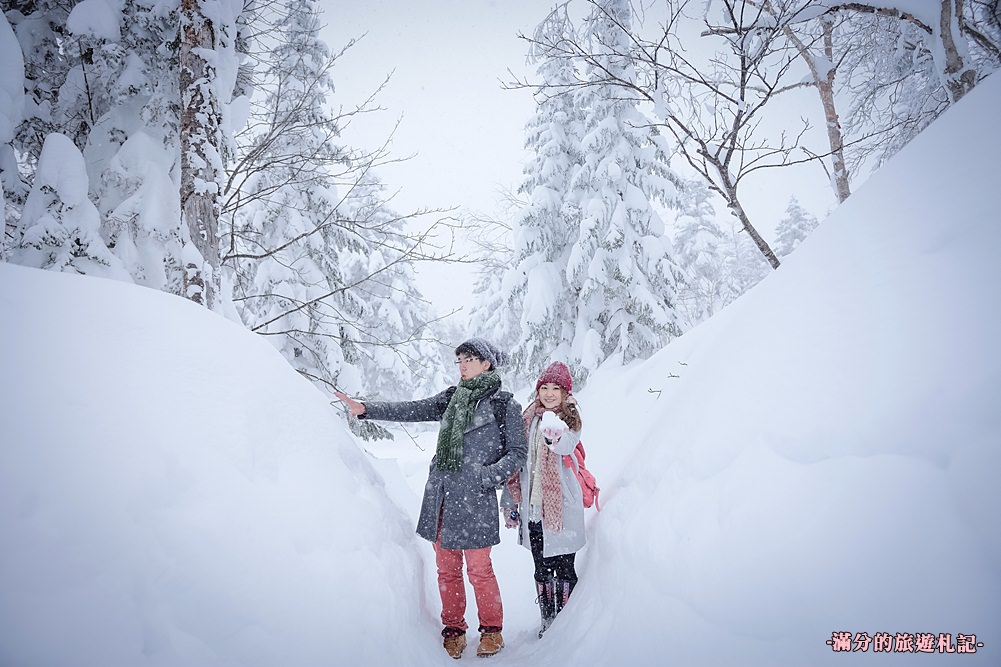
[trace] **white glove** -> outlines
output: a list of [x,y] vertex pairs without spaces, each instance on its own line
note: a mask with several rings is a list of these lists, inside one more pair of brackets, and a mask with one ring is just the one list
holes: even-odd
[[568,430],[567,424],[553,413],[548,411],[543,414],[540,425],[541,431],[544,438],[551,443],[557,442],[562,436],[564,432]]

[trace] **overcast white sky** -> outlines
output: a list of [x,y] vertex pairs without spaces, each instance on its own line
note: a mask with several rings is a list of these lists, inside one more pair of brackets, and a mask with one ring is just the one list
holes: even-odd
[[391,72],[391,82],[377,100],[387,111],[354,129],[368,138],[386,137],[398,117],[403,119],[393,143],[393,154],[400,155],[417,154],[406,166],[386,168],[385,181],[403,186],[400,201],[417,205],[456,205],[484,209],[492,203],[496,182],[511,186],[520,180],[524,138],[523,125],[535,106],[528,91],[503,91],[500,80],[508,78],[507,69],[524,70],[526,44],[516,36],[519,31],[530,32],[549,10],[540,0],[424,0],[418,3],[395,0],[369,0],[347,6],[327,0],[325,36],[334,50],[352,38],[364,36],[343,58],[334,71],[335,83],[342,100],[360,100]]
[[[393,204],[402,213],[423,207],[453,207],[500,216],[500,189],[514,190],[521,182],[524,160],[524,125],[535,108],[530,92],[503,90],[501,82],[510,80],[508,69],[523,74],[535,69],[525,65],[527,45],[517,34],[530,34],[554,4],[543,0],[374,0],[346,4],[325,0],[325,38],[333,51],[339,50],[352,38],[365,36],[341,58],[333,73],[340,105],[362,102],[391,71],[393,78],[377,100],[386,111],[355,122],[343,137],[351,145],[372,149],[387,138],[398,118],[403,118],[390,148],[395,157],[416,156],[403,164],[386,166],[380,172],[385,184],[399,193]],[[744,185],[745,206],[769,241],[793,193],[808,210],[822,219],[834,201],[820,167],[815,165],[795,171],[784,171],[776,180],[774,171]],[[442,313],[470,301],[471,268],[453,266],[421,268],[421,288]],[[806,113],[818,104],[808,90],[791,104],[803,104]],[[787,106],[788,122],[796,125],[800,110]]]
[[[360,102],[391,72],[390,83],[377,100],[387,110],[356,123],[344,134],[347,142],[369,149],[388,136],[398,118],[403,118],[390,147],[394,156],[416,155],[404,164],[386,166],[379,173],[390,188],[400,190],[393,207],[401,213],[424,207],[457,208],[492,214],[498,209],[498,189],[515,189],[520,182],[524,160],[524,124],[535,107],[529,92],[503,90],[508,68],[524,73],[526,44],[517,38],[518,31],[530,33],[550,7],[540,0],[424,0],[418,3],[395,0],[368,0],[356,3],[336,3],[326,0],[324,35],[332,49],[337,50],[354,37],[365,36],[343,56],[333,72],[339,103]],[[468,268],[452,266],[440,268],[421,267],[422,289],[442,311],[468,303],[472,273]]]

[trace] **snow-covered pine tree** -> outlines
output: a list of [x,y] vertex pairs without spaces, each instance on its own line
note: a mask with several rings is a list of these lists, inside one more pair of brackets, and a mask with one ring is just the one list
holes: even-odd
[[775,251],[781,258],[791,254],[798,246],[819,224],[815,216],[802,208],[795,196],[790,198],[785,215],[776,228]]
[[[473,217],[464,221],[463,228],[473,248],[470,254],[477,268],[475,273],[471,304],[462,322],[451,327],[441,327],[440,339],[444,341],[460,341],[472,336],[486,336],[503,350],[510,350],[514,356],[520,332],[521,301],[511,298],[513,287],[504,285],[514,263],[512,224],[496,219],[481,217]],[[441,350],[442,360],[454,361],[454,344]],[[510,211],[513,217],[524,206],[524,202],[515,202],[512,194]],[[513,362],[507,372],[515,376],[510,379],[521,378],[521,372],[518,364]]]
[[675,255],[680,268],[681,277],[678,286],[678,311],[686,330],[707,319],[759,282],[770,270],[769,264],[732,214],[726,213],[721,220],[713,203],[715,195],[702,179],[687,180],[680,192],[681,207],[675,222]]
[[46,136],[52,132],[61,131],[72,136],[73,132],[70,120],[61,116],[59,108],[60,91],[74,62],[79,58],[79,49],[65,48],[67,42],[64,37],[66,22],[72,6],[61,0],[11,0],[4,3],[5,14],[14,30],[22,52],[24,71],[24,113],[15,135],[14,145],[29,172],[33,170],[41,153]]
[[728,304],[760,282],[773,269],[735,215],[727,215],[721,223],[721,227],[724,231],[724,238],[720,248],[721,253],[725,260],[726,270],[724,304]]
[[566,278],[567,264],[580,221],[579,208],[570,193],[571,183],[582,162],[581,139],[584,129],[584,110],[566,89],[577,81],[574,60],[550,52],[549,45],[558,45],[574,39],[574,26],[563,4],[555,9],[537,27],[529,56],[543,85],[550,91],[561,91],[544,95],[538,103],[535,114],[526,125],[526,148],[535,155],[524,167],[525,176],[518,192],[526,201],[515,219],[513,256],[503,281],[498,311],[520,313],[519,335],[513,351],[514,367],[526,377],[534,377],[553,360],[571,361],[575,326],[578,316],[578,286],[571,285]]
[[92,181],[91,192],[102,217],[102,232],[114,254],[121,260],[135,283],[181,296],[183,292],[182,248],[189,238],[186,227],[182,226],[177,184],[174,179],[180,148],[178,133],[178,58],[176,48],[178,13],[139,3],[124,3],[114,31],[85,12],[76,10],[69,16],[68,27],[78,41],[89,44],[88,57],[72,68],[71,78],[88,83],[83,88],[65,86],[59,103],[68,116],[72,108],[86,109],[94,116],[83,147]]
[[345,361],[337,328],[326,326],[321,313],[325,300],[347,316],[355,316],[362,308],[345,290],[336,250],[358,244],[357,253],[365,252],[359,241],[335,223],[339,198],[331,173],[332,166],[348,161],[345,151],[334,143],[340,129],[324,106],[333,87],[329,77],[330,52],[319,38],[315,3],[308,0],[289,4],[274,29],[260,34],[258,48],[262,56],[256,69],[259,96],[254,100],[247,129],[237,135],[236,169],[229,173],[228,210],[223,222],[227,272],[231,275],[234,302],[242,320],[249,329],[268,337],[298,371],[317,381],[337,385]]
[[408,250],[415,243],[406,230],[407,217],[401,216],[388,207],[386,187],[370,170],[353,185],[341,206],[359,240],[338,253],[339,264],[348,288],[361,307],[356,317],[348,319],[334,308],[327,319],[337,323],[342,333],[341,343],[346,359],[357,369],[368,392],[390,400],[410,399],[416,394],[431,394],[453,377],[440,363],[436,337],[430,324],[432,318],[430,306],[418,289],[414,265]]
[[580,229],[567,263],[567,277],[578,298],[571,359],[584,375],[614,356],[625,362],[651,355],[680,333],[675,308],[676,268],[660,217],[651,202],[672,203],[680,179],[669,169],[667,145],[620,83],[633,81],[635,74],[628,55],[631,14],[629,0],[599,0],[584,24],[584,38],[589,41],[593,59],[583,74],[589,85],[574,90],[587,115],[582,142],[583,164],[571,183],[572,196],[580,214]]
[[[237,66],[235,48],[241,6],[204,2],[205,13],[197,21],[184,23],[205,37],[194,47],[196,60],[212,49],[211,66],[204,69],[202,78],[187,75],[186,82],[200,82],[187,118],[219,126],[211,132],[214,149],[191,134],[192,124],[183,125],[179,116],[180,96],[179,49],[192,56],[191,41],[179,38],[179,3],[67,3],[51,0],[11,3],[10,12],[25,59],[25,86],[28,102],[24,120],[19,126],[15,144],[29,181],[36,170],[43,142],[53,131],[68,135],[84,154],[90,185],[90,197],[100,212],[100,234],[107,246],[139,284],[183,295],[182,247],[191,245],[178,202],[178,163],[189,193],[211,199],[218,190],[218,181],[194,177],[189,159],[193,151],[182,151],[180,129],[187,127],[187,145],[202,157],[211,156],[205,168],[219,168],[230,130],[229,107]],[[211,115],[194,113],[195,107],[208,97],[215,97]],[[213,233],[198,234],[207,244],[217,242]],[[185,10],[200,9],[203,3],[185,2]]]
[[15,231],[10,257],[13,263],[44,269],[128,280],[128,275],[119,261],[109,251],[100,235],[100,221],[98,211],[88,197],[88,177],[83,157],[69,137],[51,132],[46,138],[36,169],[32,188]]
[[5,17],[0,17],[0,61],[7,63],[6,67],[0,69],[0,217],[4,221],[0,228],[0,261],[5,261],[7,248],[14,235],[15,216],[8,213],[7,198],[22,205],[27,195],[27,187],[21,178],[17,164],[17,158],[12,143],[19,125],[23,117],[24,103],[24,66],[22,53],[13,30]]
[[294,368],[328,390],[337,386],[354,393],[378,389],[381,395],[399,399],[405,388],[421,387],[421,379],[439,380],[441,376],[422,368],[420,360],[437,356],[424,340],[426,305],[416,292],[411,268],[403,250],[405,242],[401,218],[386,208],[383,186],[370,170],[374,158],[339,145],[339,119],[327,108],[334,91],[330,71],[335,59],[319,35],[318,4],[313,0],[297,0],[287,4],[257,48],[263,55],[256,70],[258,92],[246,131],[238,135],[237,168],[230,172],[224,228],[227,274],[232,276],[235,305],[248,328],[270,338]]
[[677,309],[686,330],[715,314],[726,302],[726,295],[730,288],[726,285],[727,261],[720,247],[724,244],[725,234],[716,221],[716,211],[712,202],[713,194],[702,179],[691,179],[685,181],[684,187],[680,189],[681,204],[675,223],[675,257],[681,269],[681,278],[678,285]]
[[[20,234],[16,229],[30,188],[32,175],[36,169],[46,137],[51,133],[69,126],[58,115],[57,107],[60,91],[72,61],[79,56],[74,50],[64,48],[65,41],[62,36],[71,7],[66,3],[56,0],[11,0],[3,5],[6,19],[14,32],[20,55],[22,81],[18,87],[23,91],[21,110],[11,140],[12,153],[8,153],[7,160],[13,155],[21,164],[12,169],[5,165],[3,185],[6,199],[4,245],[5,256],[10,261],[15,261],[10,253]],[[12,76],[17,70],[6,65],[18,60],[3,58],[5,76]]]

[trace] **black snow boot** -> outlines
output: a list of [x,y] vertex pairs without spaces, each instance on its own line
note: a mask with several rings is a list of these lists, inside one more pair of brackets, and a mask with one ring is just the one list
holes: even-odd
[[551,579],[544,582],[536,581],[538,596],[538,603],[540,607],[541,617],[541,624],[538,636],[541,639],[545,631],[549,628],[556,616],[557,610],[556,582]]
[[576,581],[557,579],[554,582],[555,593],[554,598],[555,614],[559,614],[566,605],[572,591],[576,585]]

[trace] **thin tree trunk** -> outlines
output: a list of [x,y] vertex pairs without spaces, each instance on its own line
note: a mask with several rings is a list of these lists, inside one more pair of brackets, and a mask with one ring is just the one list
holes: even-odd
[[834,61],[833,36],[833,22],[826,18],[821,21],[824,39],[824,54],[831,66],[825,77],[817,77],[818,89],[824,110],[833,166],[833,181],[836,195],[840,204],[851,195],[849,177],[844,154],[844,145],[839,116],[836,109],[834,93],[834,82],[836,71],[833,65]]
[[780,267],[780,261],[768,244],[752,224],[739,200],[736,187],[729,177],[726,170],[722,165],[713,163],[720,176],[720,182],[725,193],[725,198],[731,211],[739,220],[743,229],[751,238],[759,250],[774,270]]
[[773,269],[778,269],[781,263],[771,248],[751,223],[745,211],[739,202],[734,198],[728,205],[732,212],[738,219],[741,223],[742,227],[748,234],[759,250],[769,263]]
[[816,62],[809,50],[788,26],[785,27],[786,36],[794,43],[809,68],[819,94],[824,112],[833,169],[832,184],[839,203],[843,203],[851,194],[847,168],[843,148],[843,138],[834,95],[834,81],[836,72],[833,66],[833,22],[826,18],[821,21],[823,32],[824,54],[831,67],[825,72],[820,72]]
[[180,127],[181,149],[181,177],[180,196],[183,221],[189,231],[195,252],[187,251],[184,258],[185,268],[184,296],[209,308],[216,306],[219,288],[219,240],[218,236],[220,159],[219,116],[218,101],[213,90],[215,70],[201,54],[215,49],[214,27],[202,12],[199,0],[181,0],[180,87],[182,105]]

